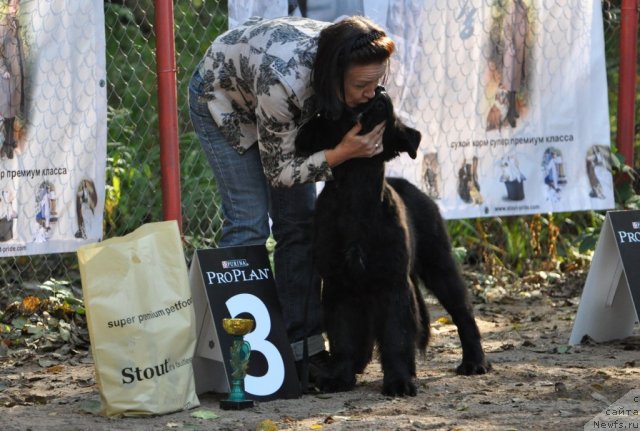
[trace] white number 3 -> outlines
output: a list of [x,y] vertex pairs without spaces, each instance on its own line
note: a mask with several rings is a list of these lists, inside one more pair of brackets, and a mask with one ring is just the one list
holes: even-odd
[[251,376],[248,373],[245,379],[245,390],[250,394],[258,396],[265,396],[273,394],[282,386],[285,376],[284,362],[280,353],[276,347],[266,339],[270,332],[271,328],[271,319],[267,308],[259,298],[251,294],[244,293],[236,295],[227,300],[226,305],[230,313],[231,317],[235,317],[244,312],[252,315],[255,321],[255,329],[243,338],[251,345],[252,351],[257,351],[262,353],[266,359],[268,368],[266,374],[260,377]]

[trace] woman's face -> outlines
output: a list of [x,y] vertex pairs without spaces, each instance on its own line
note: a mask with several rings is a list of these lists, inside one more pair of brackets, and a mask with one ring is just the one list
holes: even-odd
[[10,0],[8,4],[8,13],[12,15],[17,15],[19,4],[18,0]]
[[344,102],[348,107],[353,108],[370,100],[375,94],[375,89],[386,72],[387,66],[386,62],[381,63],[375,63],[364,65],[354,65],[348,68],[344,77]]

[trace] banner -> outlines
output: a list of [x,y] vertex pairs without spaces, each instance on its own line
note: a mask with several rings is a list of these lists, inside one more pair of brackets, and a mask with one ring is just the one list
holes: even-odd
[[0,5],[0,172],[0,257],[48,253],[73,252],[79,245],[99,241],[102,235],[106,152],[106,84],[104,18],[103,1],[31,0],[10,0]]
[[[609,209],[614,206],[610,156],[610,137],[601,2],[597,0],[579,2],[564,0],[373,0],[341,2],[332,0],[307,0],[304,8],[308,17],[327,20],[331,16],[362,13],[383,26],[397,44],[386,86],[400,118],[423,133],[423,138],[418,156],[414,161],[404,154],[387,165],[388,174],[407,178],[436,200],[447,219],[569,211]],[[250,16],[254,11],[244,8],[244,16]],[[286,15],[289,11],[283,8],[278,15]],[[291,14],[303,14],[298,7]]]

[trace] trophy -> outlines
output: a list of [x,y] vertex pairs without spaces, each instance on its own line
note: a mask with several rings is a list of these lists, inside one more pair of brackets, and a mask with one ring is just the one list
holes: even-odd
[[244,381],[247,371],[251,349],[250,344],[242,337],[252,331],[254,326],[254,321],[250,319],[232,318],[223,318],[223,330],[234,338],[230,350],[230,361],[232,382],[231,383],[231,389],[228,398],[220,401],[221,408],[225,410],[239,410],[255,406],[253,400],[246,399],[244,389]]

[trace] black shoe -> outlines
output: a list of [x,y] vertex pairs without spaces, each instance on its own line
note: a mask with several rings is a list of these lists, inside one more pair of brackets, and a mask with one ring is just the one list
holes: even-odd
[[324,350],[307,358],[306,364],[304,359],[295,362],[296,369],[303,393],[320,392],[318,384],[322,379],[328,375],[330,367],[330,356],[328,352]]
[[516,125],[516,120],[519,116],[516,106],[516,91],[509,91],[508,96],[508,107],[507,118],[509,125],[514,129]]
[[13,159],[14,152],[13,150],[13,146],[7,145],[3,145],[2,150],[2,152],[6,155],[8,159]]

